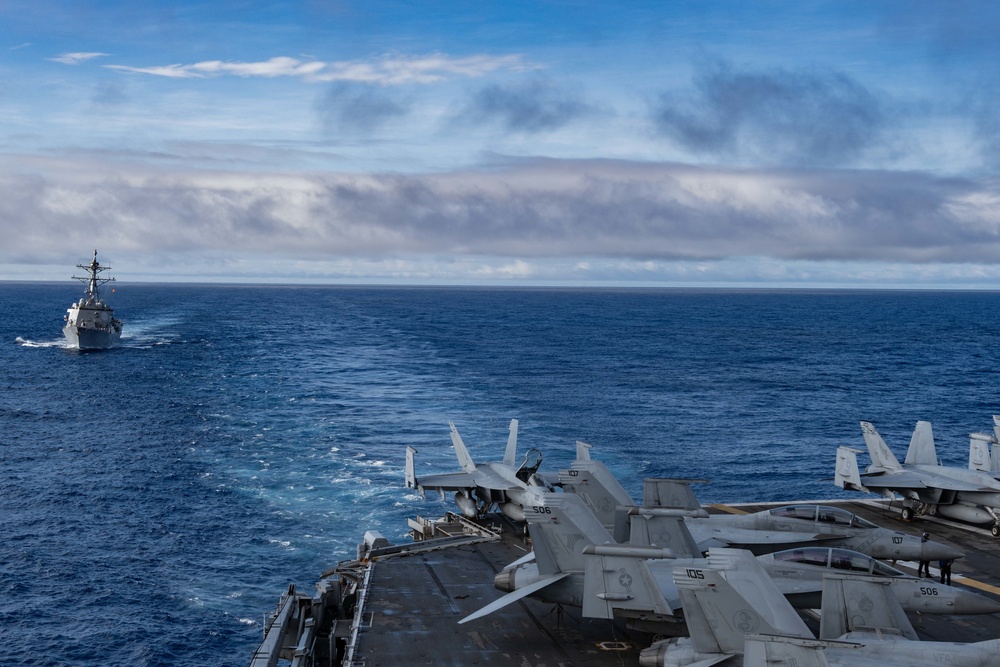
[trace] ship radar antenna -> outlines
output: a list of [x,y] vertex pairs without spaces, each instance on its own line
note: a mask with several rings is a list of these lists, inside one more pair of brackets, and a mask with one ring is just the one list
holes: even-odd
[[112,268],[109,266],[104,266],[100,265],[97,259],[97,250],[95,249],[93,258],[91,264],[81,264],[76,266],[88,272],[87,276],[72,276],[72,278],[83,282],[87,285],[86,292],[87,301],[91,303],[99,301],[99,287],[106,283],[115,281],[115,277],[104,277],[100,276],[101,273]]

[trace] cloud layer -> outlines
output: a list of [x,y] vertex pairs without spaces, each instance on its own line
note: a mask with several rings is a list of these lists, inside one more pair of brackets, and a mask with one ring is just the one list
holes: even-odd
[[937,178],[922,174],[810,171],[750,171],[604,161],[547,161],[516,163],[500,170],[429,175],[305,175],[198,173],[178,174],[98,173],[81,169],[69,180],[10,172],[0,174],[0,216],[8,242],[0,253],[8,262],[44,247],[81,248],[101,239],[104,247],[147,252],[203,251],[214,248],[287,257],[323,257],[417,255],[490,256],[516,259],[593,257],[667,261],[715,260],[742,257],[821,261],[958,262],[1000,262],[1000,182]]

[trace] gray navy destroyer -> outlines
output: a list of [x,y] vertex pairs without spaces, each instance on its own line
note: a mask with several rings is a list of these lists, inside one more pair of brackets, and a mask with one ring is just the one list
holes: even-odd
[[100,265],[97,259],[97,249],[91,263],[76,265],[87,272],[87,276],[71,276],[86,284],[85,296],[77,302],[72,304],[64,317],[65,323],[63,330],[69,348],[84,350],[94,350],[112,347],[120,341],[122,330],[122,321],[114,317],[113,309],[100,299],[100,286],[106,283],[115,281],[114,277],[102,277],[101,273],[112,267]]

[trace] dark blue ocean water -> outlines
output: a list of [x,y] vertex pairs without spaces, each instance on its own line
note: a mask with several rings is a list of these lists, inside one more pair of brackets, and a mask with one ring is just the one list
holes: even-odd
[[447,422],[453,419],[477,460],[500,459],[510,418],[520,419],[520,445],[542,449],[549,473],[570,464],[577,439],[585,439],[638,498],[645,476],[702,477],[713,481],[696,488],[703,502],[829,498],[841,495],[829,480],[838,444],[863,445],[857,421],[872,420],[900,455],[918,418],[933,421],[941,458],[965,466],[969,431],[991,429],[991,413],[1000,412],[1000,293],[822,292],[166,286],[120,284],[110,299],[126,326],[121,348],[83,354],[63,348],[61,316],[80,291],[69,281],[64,285],[0,283],[0,624],[0,665],[246,665],[260,638],[262,618],[290,582],[309,590],[321,571],[354,554],[355,544],[370,527],[399,541],[408,515],[439,516],[449,505],[409,494],[401,487],[405,445],[418,448],[418,473],[455,469]]

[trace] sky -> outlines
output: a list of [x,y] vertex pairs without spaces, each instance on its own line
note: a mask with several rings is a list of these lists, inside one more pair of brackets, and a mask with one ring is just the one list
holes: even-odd
[[119,281],[260,283],[959,288],[1000,289],[1000,3],[961,0],[771,1],[541,2],[237,1],[3,0],[0,4],[0,280],[66,280],[97,251]]

